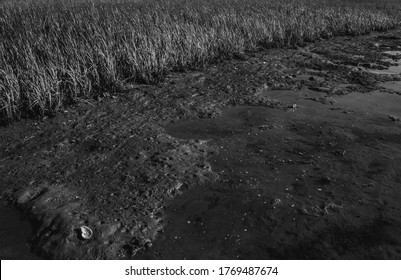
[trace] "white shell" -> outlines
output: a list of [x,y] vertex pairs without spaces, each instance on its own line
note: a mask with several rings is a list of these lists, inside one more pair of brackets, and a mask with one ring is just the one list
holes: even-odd
[[85,226],[81,226],[80,228],[81,232],[81,237],[84,239],[90,239],[92,237],[93,233],[93,232],[89,227]]

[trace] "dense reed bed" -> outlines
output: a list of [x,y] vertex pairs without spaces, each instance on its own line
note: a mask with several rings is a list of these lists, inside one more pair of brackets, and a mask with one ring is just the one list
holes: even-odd
[[315,0],[311,1],[269,0],[197,0],[102,1],[88,2],[76,0],[71,2],[61,1],[44,1],[40,3],[24,1],[6,1],[0,8],[0,120],[7,121],[23,117],[56,113],[59,108],[80,98],[86,98],[97,92],[119,90],[125,82],[157,83],[162,80],[169,71],[178,71],[201,66],[217,59],[228,58],[233,54],[262,47],[277,47],[298,44],[338,35],[356,35],[393,28],[399,25],[400,11],[396,1],[379,2],[370,0],[340,1]]

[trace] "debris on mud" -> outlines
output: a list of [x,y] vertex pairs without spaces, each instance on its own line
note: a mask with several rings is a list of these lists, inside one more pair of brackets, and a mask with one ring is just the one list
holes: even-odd
[[80,229],[81,233],[81,237],[84,239],[90,239],[92,237],[93,233],[93,232],[89,227],[85,226],[81,226]]

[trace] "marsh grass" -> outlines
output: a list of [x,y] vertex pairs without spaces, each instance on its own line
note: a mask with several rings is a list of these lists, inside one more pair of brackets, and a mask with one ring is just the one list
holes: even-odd
[[156,83],[162,80],[168,72],[200,67],[217,59],[228,58],[233,54],[262,47],[267,48],[300,44],[339,35],[357,35],[390,29],[399,25],[399,9],[396,2],[388,1],[384,4],[368,0],[360,1],[329,1],[321,0],[307,1],[273,0],[200,0],[101,1],[89,2],[76,0],[71,2],[44,1],[40,3],[27,1],[7,2],[0,7],[0,120],[10,120],[22,117],[52,114],[62,107],[81,98],[86,98],[98,92],[119,90],[124,83]]

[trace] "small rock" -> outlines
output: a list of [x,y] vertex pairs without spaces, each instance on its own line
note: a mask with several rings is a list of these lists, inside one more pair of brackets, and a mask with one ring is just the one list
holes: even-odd
[[258,129],[263,130],[270,128],[273,128],[271,126],[267,125],[262,125],[258,127]]
[[393,121],[396,122],[400,122],[401,120],[399,117],[397,117],[389,115],[388,117]]
[[282,203],[281,199],[277,198],[275,198],[271,203],[272,206],[275,207],[281,204]]

